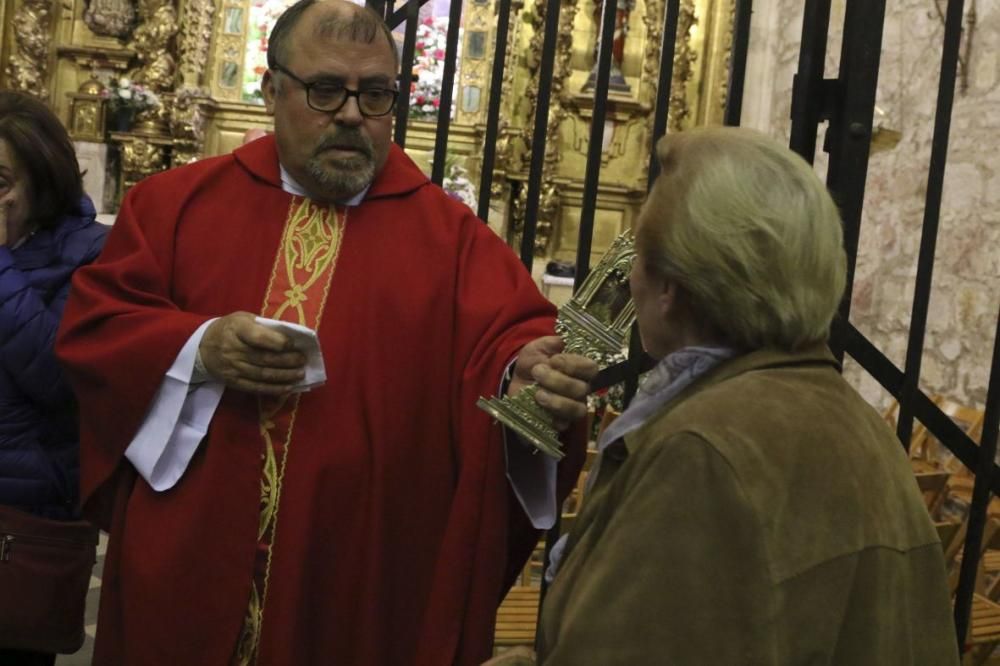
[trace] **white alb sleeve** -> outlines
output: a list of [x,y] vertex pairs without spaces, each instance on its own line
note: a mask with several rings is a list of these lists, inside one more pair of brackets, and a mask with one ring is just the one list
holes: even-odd
[[[558,461],[542,453],[537,449],[522,440],[516,433],[503,427],[503,432],[506,466],[506,474],[514,493],[535,529],[548,530],[554,526],[556,519],[556,485]],[[513,367],[516,362],[516,357],[508,366],[504,374],[498,395],[504,395],[511,376]]]
[[124,455],[153,489],[157,491],[167,490],[174,486],[183,474],[205,434],[217,408],[225,388],[222,382],[211,380],[198,384],[192,383],[195,361],[199,346],[206,329],[215,319],[203,323],[192,335],[182,348],[173,364],[168,370],[154,397],[144,420]]

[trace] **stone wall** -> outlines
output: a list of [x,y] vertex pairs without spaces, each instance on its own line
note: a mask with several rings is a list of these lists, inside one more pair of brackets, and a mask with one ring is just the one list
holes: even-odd
[[[920,383],[922,390],[982,409],[985,399],[1000,299],[1000,22],[1000,2],[979,0],[971,54],[967,66],[967,90],[956,90],[931,299]],[[932,0],[888,0],[877,103],[884,112],[883,125],[902,134],[896,147],[871,155],[851,319],[899,368],[904,365],[925,202],[944,27]],[[803,0],[773,0],[755,3],[744,122],[785,141],[789,137],[791,85],[797,62],[802,22]],[[890,398],[860,366],[849,362],[845,375],[872,403],[884,408]],[[834,0],[826,76],[836,77],[845,1]],[[817,154],[817,170],[825,171],[825,154]],[[967,12],[974,0],[966,0]]]

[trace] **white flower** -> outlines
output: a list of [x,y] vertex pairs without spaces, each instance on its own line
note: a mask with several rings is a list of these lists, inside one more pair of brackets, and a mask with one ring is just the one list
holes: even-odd
[[118,87],[121,89],[126,89],[131,87],[132,83],[130,79],[126,77],[122,77],[119,81]]
[[125,88],[120,88],[118,94],[121,99],[126,100],[131,100],[133,95],[132,90]]

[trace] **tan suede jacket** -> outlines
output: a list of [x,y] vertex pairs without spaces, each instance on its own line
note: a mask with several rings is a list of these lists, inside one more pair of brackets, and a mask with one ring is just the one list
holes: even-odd
[[540,627],[540,661],[547,666],[740,665],[948,666],[959,662],[940,544],[901,446],[881,418],[840,376],[835,360],[823,346],[797,353],[762,350],[725,362],[677,396],[643,427],[606,449],[594,488],[570,536],[565,559],[547,597]]

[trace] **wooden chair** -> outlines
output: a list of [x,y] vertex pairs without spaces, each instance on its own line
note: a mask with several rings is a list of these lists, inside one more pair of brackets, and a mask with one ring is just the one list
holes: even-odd
[[[952,456],[950,452],[925,428],[921,426],[919,433],[915,427],[910,446],[910,457],[923,460],[938,461],[941,467],[952,472],[968,474],[968,470]],[[974,442],[978,443],[982,435],[984,416],[984,411],[966,406],[940,396],[936,396],[932,399],[946,415],[954,421]]]
[[532,587],[514,586],[500,605],[497,615],[494,643],[496,647],[509,647],[519,645],[533,646],[535,641],[536,628],[539,604],[539,587]]
[[[521,573],[518,580],[498,609],[495,633],[495,645],[500,648],[522,645],[534,646],[534,642],[540,593],[541,578],[543,573],[545,540],[539,542]],[[568,533],[582,507],[586,483],[589,472],[597,456],[597,450],[588,449],[583,468],[578,478],[576,485],[563,505],[561,516],[561,534]]]
[[[973,600],[968,633],[965,643],[967,648],[962,661],[963,665],[983,665],[1000,642],[1000,605],[986,594],[986,582],[983,570],[983,561],[981,558]],[[935,523],[944,551],[946,567],[950,567],[949,584],[953,596],[957,587],[960,572],[961,552],[964,545],[968,525],[967,520],[959,524],[943,522]],[[984,528],[982,550],[1000,541],[1000,518],[991,517]]]
[[948,482],[951,475],[947,472],[939,471],[931,471],[927,472],[916,472],[914,476],[921,491],[924,497],[925,505],[932,518],[936,518],[940,507],[947,496]]

